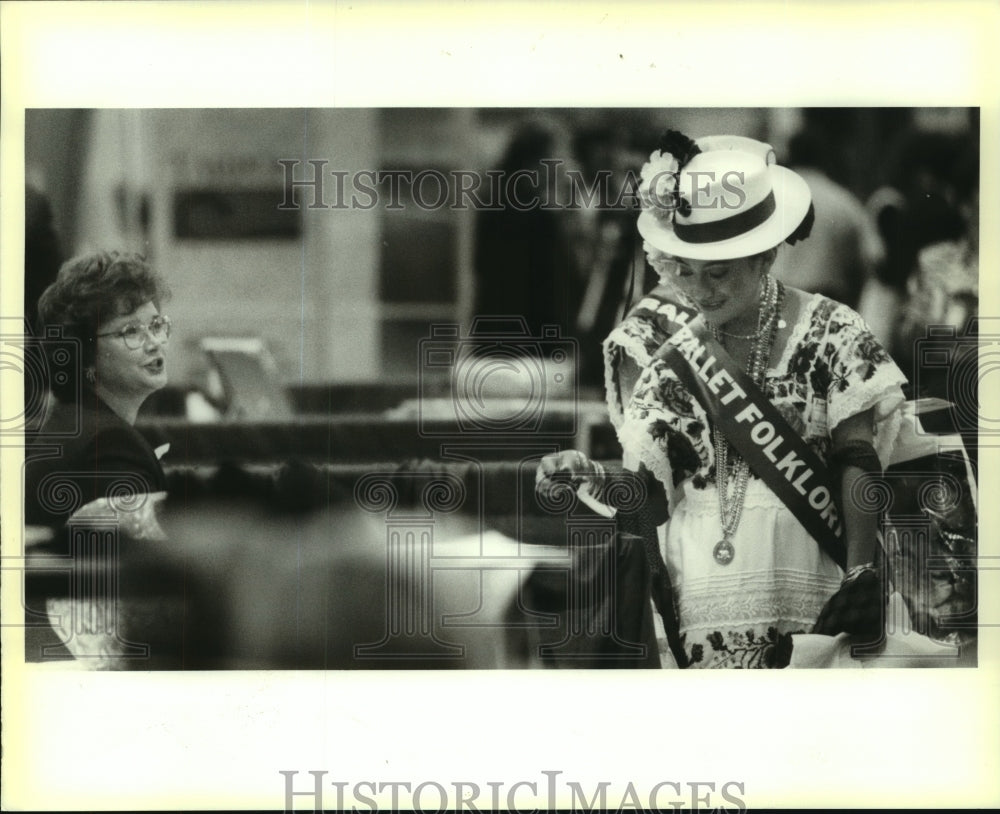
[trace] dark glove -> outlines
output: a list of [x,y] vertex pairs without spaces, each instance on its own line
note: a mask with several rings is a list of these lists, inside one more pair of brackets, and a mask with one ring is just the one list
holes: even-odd
[[812,632],[818,634],[834,636],[843,632],[857,638],[859,644],[875,644],[883,638],[887,598],[880,571],[874,568],[861,570],[856,576],[848,576],[839,589],[827,602],[821,611]]

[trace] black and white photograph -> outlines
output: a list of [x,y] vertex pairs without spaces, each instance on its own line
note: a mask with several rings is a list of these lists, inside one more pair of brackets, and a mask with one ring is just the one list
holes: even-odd
[[[995,287],[980,257],[995,258],[997,105],[953,63],[936,87],[896,95],[878,85],[837,95],[822,64],[811,64],[817,87],[735,95],[718,81],[674,93],[645,76],[618,101],[582,67],[569,91],[531,89],[532,71],[557,88],[551,63],[518,56],[519,91],[465,80],[443,96],[432,85],[462,38],[421,22],[425,43],[402,35],[388,5],[302,7],[265,35],[272,8],[246,7],[239,70],[220,66],[209,35],[233,13],[216,4],[119,4],[138,20],[189,20],[189,33],[129,36],[111,16],[83,29],[122,51],[95,50],[107,87],[86,87],[67,62],[41,70],[74,28],[44,14],[83,4],[41,3],[33,14],[5,2],[4,18],[40,51],[6,50],[26,72],[3,93],[3,522],[4,809],[520,810],[697,809],[840,805],[988,805],[1000,792],[973,752],[996,756],[995,716],[996,602],[991,480]],[[647,54],[584,3],[612,70]],[[256,64],[269,39],[296,54],[296,31],[305,30],[300,69]],[[997,18],[974,3],[939,38],[969,51],[969,20]],[[688,77],[666,50],[651,76]],[[959,731],[961,748],[945,756],[939,728]],[[401,53],[384,57],[377,31],[392,31]],[[558,31],[558,15],[540,14],[528,30]],[[898,61],[919,45],[905,38],[885,50]],[[625,739],[625,753],[605,763],[598,751]],[[409,57],[415,72],[403,91],[393,87]],[[762,736],[781,766],[748,744]],[[560,40],[560,59],[589,60]],[[457,61],[497,78],[467,54]],[[484,59],[492,38],[472,37]]]

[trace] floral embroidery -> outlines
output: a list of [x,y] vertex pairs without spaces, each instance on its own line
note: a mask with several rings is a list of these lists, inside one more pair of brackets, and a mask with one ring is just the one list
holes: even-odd
[[684,479],[697,471],[700,465],[700,459],[690,438],[661,419],[657,419],[650,427],[649,432],[665,451],[673,471],[675,486]]
[[751,628],[745,631],[727,630],[725,634],[717,630],[709,634],[705,638],[712,651],[709,661],[705,661],[704,646],[699,643],[692,646],[689,657],[691,663],[703,666],[739,668],[770,668],[775,666],[777,652],[779,648],[788,648],[792,635],[804,632],[800,630],[789,633],[780,634],[774,625],[767,627],[766,632],[758,633]]
[[[856,313],[832,300],[818,297],[800,319],[808,320],[777,368],[770,371],[764,385],[765,394],[789,424],[824,460],[830,449],[829,428],[835,423],[827,415],[835,401],[841,411],[856,403],[859,410],[891,392],[902,380],[889,356]],[[630,405],[624,405],[624,422],[639,422],[656,442],[652,448],[666,453],[673,472],[673,486],[692,476],[695,488],[701,488],[712,479],[713,462],[703,422],[697,419],[701,411],[691,395],[664,362],[648,362],[666,335],[653,316],[636,313],[615,330],[642,343],[646,361]],[[837,421],[850,412],[838,414]]]
[[659,381],[659,393],[660,399],[667,408],[676,413],[687,416],[693,414],[692,396],[681,382],[674,375],[665,375]]

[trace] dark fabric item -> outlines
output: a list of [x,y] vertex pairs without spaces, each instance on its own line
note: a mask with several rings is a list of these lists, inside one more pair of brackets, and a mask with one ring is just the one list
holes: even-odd
[[119,496],[167,490],[167,482],[162,468],[149,442],[94,394],[85,390],[80,404],[58,403],[28,449],[25,467],[25,522],[32,525],[61,526],[81,506],[110,494]]
[[642,542],[633,536],[613,533],[613,523],[608,521],[605,539],[585,539],[583,534],[570,542],[572,562],[568,568],[536,567],[523,586],[518,608],[508,615],[508,620],[535,619],[530,626],[511,627],[508,642],[512,651],[522,653],[525,661],[539,663],[548,668],[594,669],[659,668],[659,659],[649,602],[650,575]]
[[[659,551],[657,527],[668,518],[664,494],[649,471],[631,472],[605,463],[606,476],[601,498],[617,511],[614,521],[592,513],[579,503],[564,517],[574,559],[569,573],[540,566],[527,581],[524,594],[525,610],[559,615],[559,626],[548,628],[541,625],[523,640],[521,647],[538,647],[528,658],[535,657],[549,667],[660,667],[653,619],[653,606],[662,618],[672,654],[680,667],[687,667],[668,573]],[[588,597],[584,608],[574,605],[574,597]],[[605,543],[583,543],[584,537],[604,539]]]
[[793,650],[793,634],[782,634],[778,636],[777,643],[773,652],[773,660],[770,666],[775,669],[787,668],[790,663]]
[[822,610],[813,629],[813,633],[833,636],[845,632],[857,638],[857,644],[873,644],[881,640],[884,631],[887,596],[879,570],[862,572],[859,576],[843,585],[828,601]]
[[657,527],[668,520],[668,512],[664,493],[651,473],[644,468],[637,474],[644,486],[645,497],[634,510],[620,510],[616,517],[619,533],[623,537],[634,537],[642,546],[649,570],[650,595],[664,625],[670,650],[679,667],[688,667],[688,661],[681,637],[673,593],[665,563],[660,552]]

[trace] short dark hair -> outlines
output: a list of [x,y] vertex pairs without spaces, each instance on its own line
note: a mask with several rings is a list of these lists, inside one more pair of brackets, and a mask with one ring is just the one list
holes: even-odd
[[63,337],[80,340],[81,354],[69,371],[64,363],[60,368],[70,375],[63,377],[53,377],[50,386],[55,396],[62,401],[71,401],[78,391],[78,384],[84,370],[95,363],[96,336],[99,326],[116,317],[130,313],[151,300],[157,308],[169,297],[169,290],[160,276],[147,263],[143,255],[114,251],[100,251],[74,257],[63,264],[54,283],[45,290],[39,299],[38,312],[42,337],[51,328],[60,328]]

